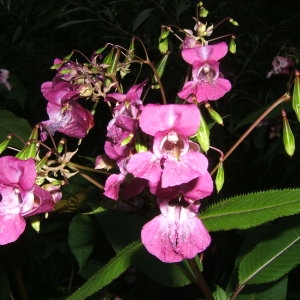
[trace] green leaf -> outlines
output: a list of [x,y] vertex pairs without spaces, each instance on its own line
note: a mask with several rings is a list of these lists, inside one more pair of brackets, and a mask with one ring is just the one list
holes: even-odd
[[274,300],[274,299],[279,300],[286,300],[287,298],[287,290],[288,278],[287,276],[274,283],[265,285],[255,285],[249,286],[244,289],[243,288],[243,293],[238,295],[237,300]]
[[300,189],[286,189],[282,190],[273,190],[253,193],[237,196],[221,201],[201,212],[200,217],[203,222],[209,231],[227,230],[234,229],[244,229],[256,226],[280,217],[292,215],[296,214],[300,212]]
[[288,273],[291,270],[300,263],[300,225],[298,221],[298,216],[294,219],[290,219],[280,222],[273,226],[270,231],[271,233],[269,237],[260,243],[249,253],[241,260],[239,271],[239,285],[248,284],[258,284],[271,282],[276,280]]
[[117,278],[130,267],[132,259],[135,253],[137,253],[142,247],[141,242],[137,241],[128,246],[122,250],[113,258],[107,264],[91,277],[89,279],[86,283],[73,294],[66,299],[69,300],[79,300],[86,299],[91,295],[95,293],[110,283]]
[[[0,110],[0,121],[1,119],[0,128],[0,141],[5,140],[8,134],[14,134],[23,139],[24,139],[25,142],[30,135],[32,130],[32,129],[29,124],[24,118],[20,118],[15,115],[11,112],[6,110]],[[24,144],[18,139],[15,137],[13,137],[10,142],[10,146],[18,148],[23,148]]]
[[94,247],[94,227],[91,221],[89,216],[85,215],[75,215],[72,220],[69,227],[68,241],[71,251],[75,257],[79,265],[79,270],[81,270],[84,265],[89,257]]

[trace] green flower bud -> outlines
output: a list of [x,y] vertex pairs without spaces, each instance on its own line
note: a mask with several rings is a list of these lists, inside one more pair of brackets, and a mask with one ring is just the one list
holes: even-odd
[[294,154],[295,148],[295,141],[293,133],[291,129],[287,117],[286,119],[286,114],[284,110],[282,110],[283,124],[283,142],[286,153],[290,156],[291,156]]
[[196,133],[196,137],[199,144],[201,148],[204,152],[207,152],[210,146],[210,137],[209,139],[210,132],[209,127],[206,122],[204,118],[201,115],[201,119],[199,128],[197,132]]
[[159,38],[159,43],[158,48],[161,53],[164,54],[168,51],[168,45],[169,45],[168,41],[168,37],[170,32],[166,27],[162,26],[161,29],[161,34]]
[[223,163],[224,162],[220,161],[217,172],[215,180],[216,189],[218,193],[220,192],[223,186],[224,182],[224,172]]
[[[160,79],[162,77],[165,70],[166,65],[168,60],[169,54],[170,53],[166,53],[159,62],[156,67],[157,73]],[[156,75],[154,75],[153,78],[153,85],[151,87],[154,89],[159,89],[158,81],[156,77]]]
[[238,22],[231,18],[230,17],[229,22],[235,26],[239,26]]
[[296,69],[295,76],[294,86],[293,93],[292,102],[292,106],[294,110],[298,120],[300,123],[300,72],[297,70]]
[[236,47],[235,36],[232,36],[230,41],[229,44],[229,51],[234,54],[236,53]]
[[223,125],[223,120],[221,116],[214,110],[211,108],[210,104],[206,104],[205,106],[209,113],[211,117],[214,121],[220,125]]

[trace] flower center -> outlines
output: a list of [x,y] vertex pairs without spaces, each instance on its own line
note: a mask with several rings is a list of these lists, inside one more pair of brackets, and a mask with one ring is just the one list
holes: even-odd
[[200,68],[199,69],[197,73],[197,79],[200,81],[205,81],[211,83],[216,79],[216,73],[214,69],[210,67],[207,63]]
[[162,141],[162,152],[165,153],[169,154],[176,158],[176,160],[179,160],[180,155],[184,147],[184,144],[178,135],[175,131],[172,131],[168,133]]

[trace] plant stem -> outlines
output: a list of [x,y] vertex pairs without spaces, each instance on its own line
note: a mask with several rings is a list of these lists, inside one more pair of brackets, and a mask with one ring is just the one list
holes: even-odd
[[244,284],[239,286],[238,286],[234,293],[233,294],[230,298],[230,300],[234,300],[242,290],[245,286]]
[[188,262],[195,276],[197,286],[200,288],[203,293],[204,297],[205,300],[213,300],[212,292],[211,291],[202,273],[198,267],[197,263],[196,262],[194,257],[193,259],[189,259]]
[[[237,141],[228,151],[224,156],[223,161],[225,161],[232,153],[245,139],[254,129],[269,113],[282,103],[291,99],[290,95],[286,93],[278,99],[263,113],[259,116],[259,117],[246,131]],[[220,163],[211,171],[211,175],[215,173]]]

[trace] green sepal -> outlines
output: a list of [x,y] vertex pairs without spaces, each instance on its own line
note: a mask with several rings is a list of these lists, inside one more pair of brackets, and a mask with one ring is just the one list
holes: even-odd
[[25,160],[25,159],[34,158],[36,157],[37,151],[39,146],[39,142],[37,141],[38,137],[39,126],[37,124],[33,129],[30,136],[28,141],[26,142],[25,146],[16,156],[17,158]]
[[8,135],[6,139],[0,144],[0,154],[4,151],[5,151],[12,137],[11,135]]
[[121,146],[125,146],[131,142],[134,136],[131,132],[127,137],[122,140],[121,145]]

